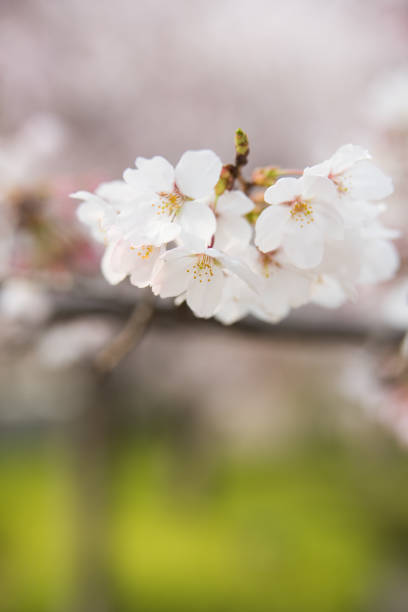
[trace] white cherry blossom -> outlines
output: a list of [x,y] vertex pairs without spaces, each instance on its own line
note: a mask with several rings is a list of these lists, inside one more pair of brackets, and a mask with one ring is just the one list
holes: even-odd
[[[127,185],[122,181],[111,181],[113,182],[103,183],[92,193],[85,191],[80,191],[70,194],[72,198],[81,200],[82,202],[77,210],[77,216],[80,221],[88,226],[94,239],[98,241],[106,244],[111,236],[117,237],[120,232],[119,213],[124,202],[129,202],[134,201],[134,196]],[[122,235],[126,230],[126,228],[122,228]]]
[[146,287],[150,285],[154,268],[162,251],[162,247],[155,247],[149,244],[141,244],[137,246],[132,245],[122,239],[110,243],[107,247],[101,263],[101,268],[105,278],[111,284],[115,285],[119,283],[129,276],[131,284],[141,288]]
[[327,177],[335,184],[338,192],[341,196],[347,196],[353,199],[362,200],[381,200],[390,195],[393,191],[393,187],[392,180],[387,176],[377,167],[372,163],[370,154],[363,147],[348,144],[339,148],[330,159],[321,163],[305,169],[304,175]]
[[256,278],[245,265],[238,260],[228,256],[213,248],[208,248],[197,252],[181,247],[177,247],[166,252],[162,255],[153,275],[152,284],[153,293],[163,298],[170,297],[184,296],[188,305],[197,316],[207,318],[213,316],[221,302],[224,288],[228,274],[236,274],[243,280],[256,288]]
[[385,281],[393,277],[398,269],[399,261],[397,250],[389,238],[395,238],[395,232],[384,227],[375,219],[371,224],[359,230],[349,228],[345,233],[345,237],[343,241],[333,243],[326,249],[324,258],[321,264],[313,270],[314,278],[312,286],[312,301],[326,307],[337,308],[348,300],[353,300],[357,298],[359,285],[372,284]]
[[326,242],[343,239],[343,221],[336,208],[337,198],[337,193],[332,181],[324,177],[312,176],[304,176],[298,179],[292,178],[283,178],[265,191],[265,201],[271,205],[263,210],[256,223],[255,243],[260,250],[267,253],[281,247],[292,264],[302,269],[312,268],[318,265],[322,260]]
[[101,184],[94,194],[82,191],[71,196],[83,200],[78,209],[78,218],[88,226],[94,238],[107,245],[101,268],[107,281],[114,285],[127,278],[137,287],[151,287],[154,294],[163,298],[174,297],[176,305],[185,301],[196,316],[207,318],[213,316],[225,324],[231,324],[248,315],[270,322],[278,322],[296,308],[310,302],[333,308],[356,298],[359,286],[384,281],[394,276],[399,263],[397,251],[391,241],[398,233],[383,226],[379,218],[386,206],[380,201],[392,192],[392,182],[372,162],[367,150],[351,145],[342,146],[327,162],[306,169],[301,178],[281,178],[265,192],[264,198],[267,205],[260,214],[254,228],[246,216],[254,209],[254,202],[240,190],[229,190],[216,197],[215,190],[222,168],[221,160],[211,151],[186,151],[175,168],[164,157],[136,158],[136,169],[126,169],[122,180]]
[[185,152],[175,168],[164,158],[159,156],[148,159],[140,157],[136,159],[136,169],[127,169],[124,174],[124,180],[132,189],[139,203],[136,207],[128,203],[121,207],[120,216],[126,220],[127,231],[124,237],[130,241],[141,234],[149,239],[150,243],[159,246],[179,238],[184,244],[196,247],[208,246],[216,229],[215,215],[208,205],[208,199],[212,197],[214,188],[219,178],[222,167],[221,161],[214,152],[207,150]]
[[256,271],[261,280],[260,297],[257,301],[256,309],[263,313],[265,319],[276,322],[287,316],[291,309],[305,304],[309,299],[311,277],[304,271],[293,266],[282,251],[278,250],[267,253],[263,253],[250,246],[248,257],[252,271]]
[[309,298],[311,279],[308,273],[297,269],[288,262],[283,253],[278,251],[267,253],[263,253],[253,246],[249,246],[246,250],[241,252],[241,260],[247,262],[250,268],[258,277],[258,291],[254,291],[240,279],[232,277],[228,280],[222,303],[216,314],[217,318],[223,322],[229,324],[249,314],[270,322],[277,322],[286,316],[292,308],[298,307],[308,302]]

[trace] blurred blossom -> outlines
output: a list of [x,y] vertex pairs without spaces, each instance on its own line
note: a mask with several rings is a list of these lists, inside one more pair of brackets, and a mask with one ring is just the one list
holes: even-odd
[[0,279],[16,275],[41,274],[43,283],[46,280],[59,285],[69,283],[73,273],[77,272],[84,273],[94,272],[99,258],[98,248],[90,244],[80,229],[68,197],[70,182],[66,179],[60,179],[51,172],[53,159],[62,149],[65,144],[66,130],[60,120],[52,115],[39,114],[26,121],[14,135],[0,140]]
[[[340,389],[343,395],[349,400],[357,402],[371,419],[385,427],[402,443],[408,446],[408,386],[404,364],[394,356],[391,360],[386,360],[381,363],[378,358],[371,355],[365,350],[358,352],[345,366],[339,379]],[[401,347],[404,353],[407,341],[406,339]],[[387,369],[392,373],[391,377],[387,373]]]
[[389,325],[394,328],[408,331],[408,278],[404,278],[395,283],[383,300],[382,310],[383,320]]
[[0,138],[0,199],[7,198],[13,190],[26,189],[37,185],[39,181],[49,175],[48,164],[51,157],[61,149],[65,136],[65,131],[61,122],[53,115],[40,114],[32,117],[26,121],[14,135],[8,138]]
[[44,322],[48,317],[52,311],[52,303],[48,293],[37,284],[30,280],[25,278],[12,278],[4,282],[0,290],[0,321],[6,323],[10,321],[23,324],[32,325],[38,325]]
[[369,108],[373,123],[377,122],[382,130],[408,131],[408,66],[402,66],[397,69],[389,72],[376,80],[373,85],[370,94],[370,99]]
[[65,368],[92,357],[107,343],[112,336],[113,330],[113,326],[107,320],[100,318],[83,318],[77,320],[56,324],[51,327],[43,334],[38,343],[36,351],[39,361],[45,366],[52,369]]

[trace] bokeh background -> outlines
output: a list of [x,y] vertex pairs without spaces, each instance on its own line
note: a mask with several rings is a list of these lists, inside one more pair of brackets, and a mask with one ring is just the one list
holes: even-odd
[[[176,0],[168,4],[162,0],[0,0],[0,612],[305,612],[407,612],[408,603],[408,383],[405,352],[399,350],[408,326],[406,252],[408,173],[408,3],[404,0],[251,0]],[[226,163],[233,160],[233,133],[239,126],[250,134],[251,166],[270,164],[304,168],[330,156],[340,145],[350,142],[368,147],[379,165],[394,178],[396,190],[389,207],[388,221],[403,232],[398,242],[402,264],[397,280],[361,294],[358,302],[335,311],[304,307],[276,327],[248,321],[230,328],[195,319],[184,310],[164,301],[137,345],[109,377],[97,377],[92,367],[96,355],[119,332],[141,293],[125,283],[113,290],[99,275],[99,251],[77,225],[71,191],[94,188],[99,182],[116,178],[138,156],[164,155],[174,163],[186,149],[213,148]]]

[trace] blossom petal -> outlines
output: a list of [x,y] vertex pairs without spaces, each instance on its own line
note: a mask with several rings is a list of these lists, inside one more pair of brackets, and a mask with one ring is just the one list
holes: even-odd
[[338,174],[343,172],[357,162],[371,159],[371,156],[367,150],[360,146],[351,144],[347,144],[340,147],[333,155],[330,160],[331,166],[331,170],[333,174]]
[[123,230],[124,238],[129,241],[135,246],[137,246],[143,243],[158,246],[172,241],[180,234],[180,225],[171,216],[158,214],[151,203],[147,202],[134,207],[132,210],[123,211],[118,217],[118,221]]
[[255,244],[264,252],[268,252],[277,248],[281,243],[285,226],[289,220],[290,216],[290,209],[288,206],[278,205],[271,205],[264,210],[259,217],[256,223],[255,232]]
[[197,317],[208,318],[213,316],[221,301],[225,279],[224,274],[220,266],[212,265],[213,275],[209,281],[206,279],[192,278],[188,286],[186,300],[188,305]]
[[149,159],[141,157],[136,158],[136,165],[147,184],[157,192],[170,192],[173,190],[175,178],[175,172],[173,166],[163,156],[155,156]]
[[342,184],[349,194],[353,199],[380,200],[390,195],[393,191],[393,184],[391,178],[386,175],[378,168],[368,160],[364,160],[355,164],[348,170],[344,173],[343,177]]
[[192,257],[187,257],[183,256],[168,260],[161,260],[155,268],[151,284],[153,293],[163,298],[177,296],[184,292],[187,288],[188,283],[190,279],[190,275],[187,271],[194,262]]
[[149,251],[149,246],[142,245],[140,249],[136,249],[132,250],[132,255],[131,266],[129,267],[130,279],[131,284],[140,288],[146,287],[150,284],[154,268],[161,252],[161,248],[154,248]]
[[201,202],[186,202],[177,216],[177,221],[180,225],[181,229],[180,238],[181,242],[193,250],[195,249],[199,250],[208,246],[216,230],[216,219],[212,210],[205,204]]
[[105,182],[100,184],[95,191],[97,195],[112,203],[126,201],[134,199],[134,192],[126,182],[121,180],[113,180],[115,181]]
[[232,215],[244,215],[252,211],[254,207],[254,202],[241,191],[237,190],[232,191],[227,191],[218,198],[216,206],[216,211],[221,215],[227,214]]
[[222,167],[222,163],[218,156],[211,150],[201,150],[199,151],[188,151],[183,154],[175,169],[176,184],[182,193],[187,196],[194,199],[205,197],[211,193],[219,179]]
[[303,187],[302,196],[306,199],[312,199],[330,203],[334,203],[338,198],[337,190],[332,180],[322,176],[307,175],[303,177]]
[[339,281],[332,276],[328,275],[321,276],[312,284],[311,301],[327,308],[337,308],[346,302],[348,297]]
[[115,285],[119,283],[125,279],[127,275],[127,271],[126,267],[120,265],[121,263],[121,241],[117,242],[114,242],[108,245],[101,262],[101,269],[105,278],[110,284]]
[[394,276],[399,266],[399,256],[396,247],[390,241],[379,239],[367,240],[364,246],[363,258],[359,282],[366,284],[372,284],[388,280]]
[[314,223],[306,224],[302,227],[298,227],[292,232],[285,234],[282,245],[286,255],[291,262],[300,269],[307,269],[315,267],[321,263],[324,251],[324,244],[323,237],[321,233]]
[[156,156],[150,159],[139,157],[136,160],[137,169],[127,168],[123,174],[124,181],[135,191],[140,193],[147,192],[153,192],[157,193],[164,192],[172,192],[174,188],[174,168],[166,159],[160,156]]
[[225,215],[218,218],[217,226],[215,234],[214,248],[221,250],[228,250],[232,248],[236,245],[242,247],[248,245],[252,236],[252,227],[246,219],[242,217],[234,215]]
[[215,314],[215,318],[225,325],[231,325],[249,314],[250,306],[254,303],[256,296],[248,287],[246,283],[236,276],[228,276],[225,280],[222,301]]
[[336,175],[341,174],[355,163],[365,159],[371,159],[371,155],[363,147],[350,144],[342,145],[328,160],[314,166],[305,168],[304,173],[306,175],[315,175],[327,177],[331,174]]
[[[258,275],[253,272],[244,261],[236,257],[232,257],[222,253],[217,254],[217,260],[221,262],[224,268],[235,275],[246,283],[255,293],[259,293],[261,290],[261,284]],[[212,250],[210,248],[207,252]]]
[[344,222],[339,212],[331,205],[315,203],[313,207],[314,210],[315,220],[326,240],[342,240],[344,236]]
[[270,204],[281,204],[285,202],[291,202],[302,193],[302,184],[301,179],[293,178],[281,178],[272,186],[267,189],[264,195],[265,201]]

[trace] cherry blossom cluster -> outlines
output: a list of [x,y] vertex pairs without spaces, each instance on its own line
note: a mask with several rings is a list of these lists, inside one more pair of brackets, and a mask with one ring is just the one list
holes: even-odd
[[211,150],[186,151],[174,168],[164,157],[136,158],[136,168],[124,170],[123,179],[101,184],[94,193],[80,191],[71,195],[82,201],[78,209],[78,218],[88,226],[94,238],[106,245],[101,269],[108,282],[115,285],[128,277],[136,287],[151,287],[154,294],[163,298],[176,297],[176,304],[186,302],[196,316],[206,318],[214,316],[223,323],[230,324],[249,314],[271,322],[278,322],[293,309],[312,301],[327,307],[337,307],[349,299],[355,299],[358,285],[371,284],[392,278],[398,266],[398,254],[391,241],[397,234],[380,223],[380,214],[386,209],[383,200],[394,191],[390,178],[374,165],[368,152],[359,146],[344,145],[328,160],[299,172],[267,167],[255,170],[249,182],[242,177],[241,167],[246,164],[249,150],[245,133],[237,131],[235,164],[223,165],[219,157]]

